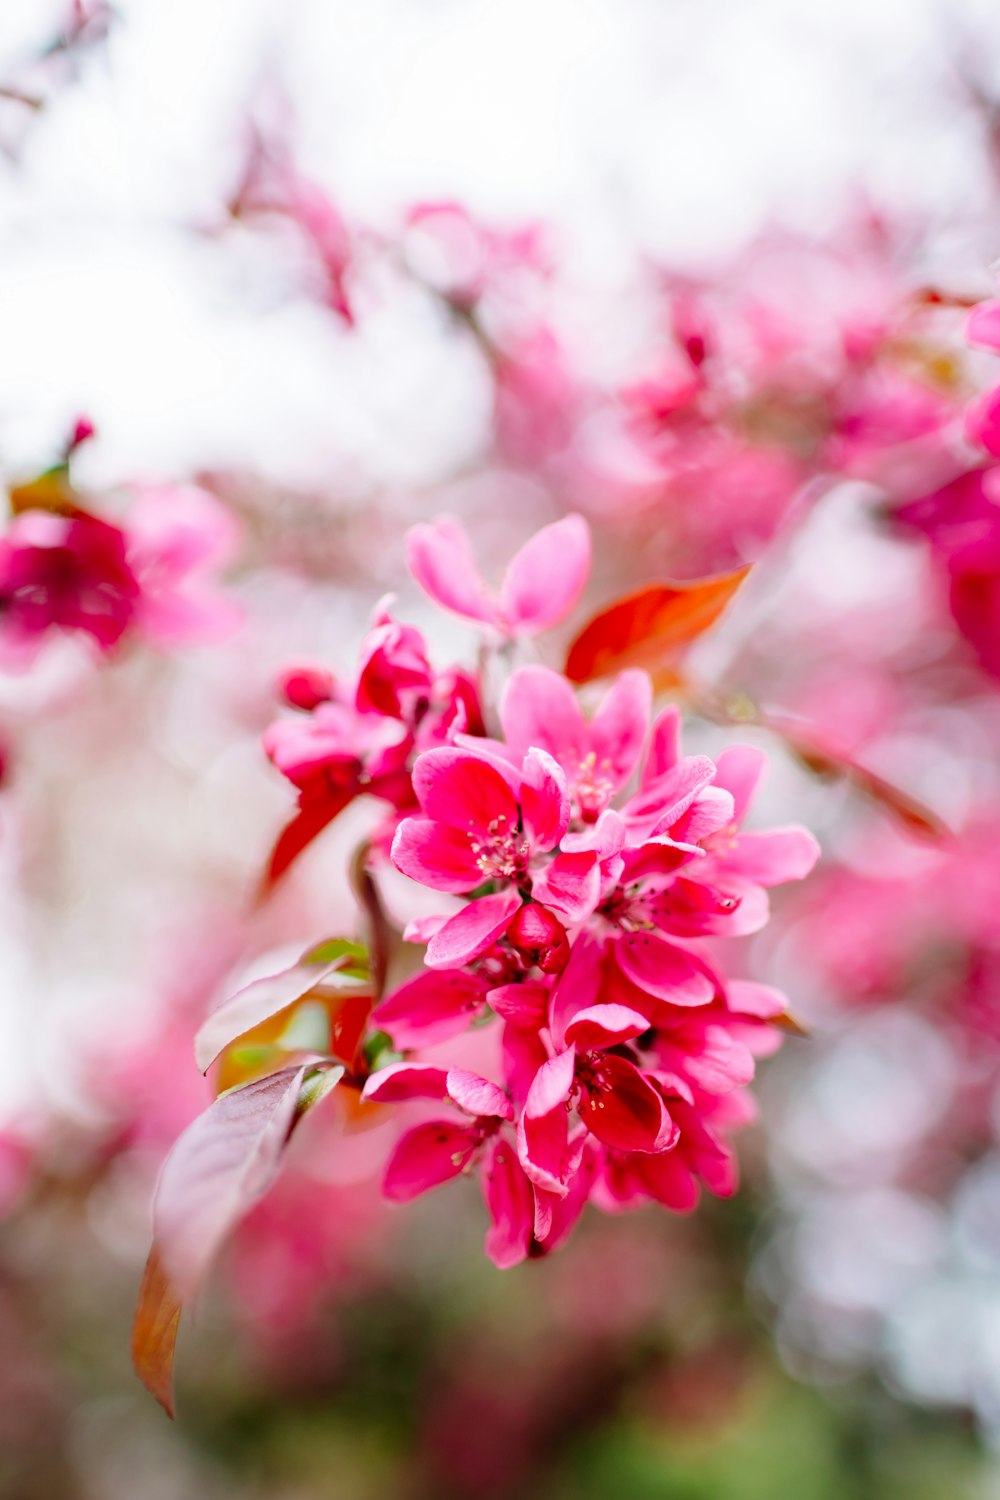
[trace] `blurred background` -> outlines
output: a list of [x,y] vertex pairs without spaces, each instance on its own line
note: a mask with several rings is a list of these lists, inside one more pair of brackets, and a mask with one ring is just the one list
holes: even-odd
[[[5,0],[0,17],[0,471],[19,525],[25,488],[59,462],[81,417],[95,428],[72,456],[73,487],[145,557],[150,609],[106,652],[84,630],[49,631],[27,658],[7,641],[0,673],[0,1494],[7,1500],[153,1500],[627,1496],[632,1500],[992,1500],[1000,1495],[1000,550],[982,455],[962,425],[968,404],[1000,380],[997,358],[966,345],[967,308],[995,294],[1000,235],[1000,15],[975,0],[505,0],[116,0]],[[298,1133],[286,1175],[240,1229],[180,1349],[179,1422],[171,1426],[130,1372],[128,1333],[159,1162],[211,1094],[190,1053],[197,1024],[237,973],[353,924],[345,861],[378,812],[358,803],[322,836],[263,909],[251,895],[293,799],[260,747],[283,666],[304,657],[346,672],[379,596],[426,631],[439,666],[473,658],[472,633],[433,612],[404,572],[404,529],[443,510],[460,513],[491,576],[531,532],[570,509],[589,517],[597,560],[587,596],[548,660],[599,605],[640,583],[756,564],[732,612],[698,650],[686,741],[708,752],[738,738],[765,746],[772,762],[759,821],[805,821],[822,839],[824,864],[740,954],[740,970],[785,988],[802,1029],[758,1075],[759,1122],[741,1138],[742,1193],[685,1217],[589,1217],[560,1255],[500,1274],[480,1256],[481,1205],[458,1184],[405,1211],[381,1203],[375,1149],[332,1109]],[[183,621],[162,602],[179,565],[164,541],[163,494],[195,516]]]

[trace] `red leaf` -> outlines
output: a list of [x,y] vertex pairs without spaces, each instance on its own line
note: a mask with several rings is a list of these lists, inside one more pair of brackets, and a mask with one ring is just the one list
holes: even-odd
[[687,582],[650,584],[621,598],[594,617],[571,644],[564,671],[572,682],[582,683],[628,667],[643,667],[655,675],[674,662],[684,649],[716,621],[750,570],[748,565],[732,572]]
[[[305,997],[321,985],[343,992],[345,996],[371,995],[370,981],[338,973],[340,969],[357,961],[355,949],[332,957],[325,962],[310,962],[308,953],[296,966],[256,980],[222,1002],[206,1019],[195,1038],[195,1060],[201,1072],[207,1072],[225,1048],[234,1041]],[[313,950],[322,955],[324,944]]]
[[132,1357],[135,1370],[142,1382],[172,1419],[174,1415],[173,1376],[174,1351],[182,1308],[180,1299],[164,1271],[154,1245],[146,1262],[132,1330]]
[[179,1136],[161,1171],[154,1204],[154,1242],[167,1277],[185,1302],[195,1298],[214,1256],[231,1229],[266,1192],[278,1174],[284,1149],[295,1123],[305,1065],[276,1073],[221,1096]]
[[300,808],[296,815],[279,836],[273,849],[258,892],[258,900],[265,900],[276,884],[305,849],[354,798],[356,792],[352,789],[335,797],[315,803],[308,803]]

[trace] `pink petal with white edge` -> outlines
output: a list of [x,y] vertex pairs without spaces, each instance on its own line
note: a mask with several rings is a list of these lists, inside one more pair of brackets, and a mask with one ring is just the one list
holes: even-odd
[[453,1068],[447,1072],[447,1091],[450,1098],[467,1113],[476,1117],[492,1117],[509,1120],[514,1116],[510,1099],[499,1086],[465,1069]]
[[566,1041],[583,1051],[613,1047],[640,1035],[650,1029],[651,1021],[638,1012],[622,1005],[601,1003],[578,1011],[566,1028]]
[[787,997],[779,990],[770,986],[747,980],[735,980],[728,983],[726,987],[726,996],[729,1009],[735,1013],[767,1020],[786,1013],[788,1008]]
[[539,1069],[529,1090],[518,1126],[518,1155],[525,1172],[534,1183],[560,1196],[565,1196],[569,1166],[569,1129],[566,1105],[573,1085],[576,1052],[569,1048],[546,1062]]
[[626,841],[627,831],[623,817],[613,809],[606,809],[600,816],[596,823],[577,833],[568,834],[561,840],[561,849],[566,853],[595,852],[602,863],[620,853]]
[[503,1075],[509,1093],[516,1106],[523,1106],[539,1068],[547,1061],[546,1048],[538,1031],[507,1022],[503,1027],[501,1047],[502,1051]]
[[741,834],[732,849],[723,856],[726,871],[734,873],[741,879],[769,887],[804,878],[810,874],[820,855],[820,847],[813,835],[804,827],[792,826]]
[[411,920],[406,925],[403,932],[404,941],[425,944],[450,920],[452,914],[432,915],[428,914]]
[[549,1193],[543,1188],[535,1187],[535,1238],[543,1244],[546,1252],[553,1252],[564,1243],[575,1226],[589,1198],[601,1157],[601,1149],[589,1135],[584,1142],[579,1165],[569,1181],[567,1194],[563,1197]]
[[466,533],[455,517],[439,516],[431,524],[419,524],[409,530],[406,537],[408,565],[413,577],[435,602],[463,617],[496,625],[496,608],[481,577]]
[[433,1099],[442,1100],[448,1097],[448,1070],[430,1065],[403,1062],[391,1065],[371,1075],[366,1082],[362,1094],[363,1100],[380,1103],[395,1103],[418,1099]]
[[734,820],[734,799],[728,791],[715,785],[709,785],[702,789],[686,812],[677,820],[665,819],[662,828],[658,825],[653,831],[652,837],[668,833],[671,842],[695,846],[731,825]]
[[625,821],[636,838],[658,827],[668,828],[686,812],[700,792],[713,781],[716,771],[715,763],[705,756],[686,757],[657,780],[647,782],[640,793],[629,801],[624,809]]
[[564,676],[542,665],[530,665],[518,669],[511,676],[502,699],[500,715],[504,738],[521,759],[531,747],[537,747],[546,751],[559,761],[582,760],[587,748],[587,726],[573,689]]
[[652,700],[652,687],[648,675],[643,671],[632,669],[621,673],[604,697],[589,726],[590,751],[596,756],[598,768],[609,767],[616,790],[625,784],[633,773],[639,761],[648,731]]
[[499,893],[481,897],[471,902],[443,925],[430,941],[425,956],[426,966],[436,969],[459,968],[482,954],[503,935],[522,901],[517,891],[509,889]]
[[763,751],[751,746],[736,745],[725,748],[717,758],[715,785],[731,792],[734,803],[734,816],[737,821],[741,821],[751,802],[766,768],[766,757]]
[[543,983],[532,980],[522,983],[512,983],[489,990],[485,998],[495,1012],[504,1020],[515,1026],[536,1027],[544,1024],[549,1000],[549,988]]
[[658,998],[680,1006],[699,1006],[708,1003],[714,997],[714,985],[692,955],[649,930],[620,934],[614,946],[615,960],[625,976],[641,989]]
[[659,714],[654,722],[646,759],[641,772],[640,787],[643,792],[676,766],[680,757],[680,714],[676,705],[670,705]]
[[597,1005],[602,985],[603,946],[585,932],[581,932],[572,948],[569,963],[558,980],[552,993],[550,1013],[550,1028],[555,1045],[564,1046],[568,1025],[579,1012]]
[[549,851],[558,844],[568,825],[570,816],[570,800],[565,776],[560,766],[546,751],[534,748],[527,753],[523,764],[520,800],[525,833],[536,851]]
[[529,1252],[533,1233],[534,1204],[532,1187],[518,1159],[514,1146],[500,1135],[488,1144],[483,1158],[481,1178],[484,1197],[491,1222],[485,1238],[484,1248],[489,1259],[500,1269],[506,1269],[524,1260]]
[[586,582],[590,571],[591,553],[589,528],[581,516],[572,514],[536,533],[512,558],[504,576],[500,597],[501,614],[509,632],[535,633],[556,623],[566,615],[576,602]]
[[398,1202],[408,1201],[460,1174],[469,1163],[479,1143],[479,1134],[475,1127],[462,1126],[450,1121],[429,1121],[416,1126],[400,1138],[387,1164],[383,1180],[383,1193],[388,1199]]
[[519,780],[516,773],[497,762],[489,761],[463,748],[446,746],[426,751],[417,758],[413,771],[413,789],[425,816],[464,833],[485,830],[492,821],[502,822],[510,831],[517,831],[518,811],[514,792]]
[[401,822],[394,835],[390,857],[395,868],[411,879],[432,889],[454,894],[464,893],[481,884],[483,877],[472,842],[466,833],[429,819],[408,817]]
[[383,1000],[372,1013],[372,1023],[389,1034],[396,1048],[405,1049],[428,1045],[445,1040],[465,1030],[476,1013],[482,1009],[486,998],[486,982],[476,976],[459,971],[423,973],[401,986]]
[[560,853],[550,864],[535,875],[532,881],[532,894],[535,900],[546,906],[569,925],[581,922],[593,913],[601,898],[601,872],[596,856],[590,853]]

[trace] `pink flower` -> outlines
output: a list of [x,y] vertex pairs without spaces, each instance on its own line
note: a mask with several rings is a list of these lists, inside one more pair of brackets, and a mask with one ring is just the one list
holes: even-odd
[[619,1150],[655,1153],[669,1149],[677,1133],[658,1084],[617,1049],[651,1029],[647,1017],[622,1005],[599,1003],[577,1011],[566,1029],[567,1048],[544,1063],[531,1084],[518,1126],[518,1152],[524,1170],[535,1184],[558,1196],[564,1196],[581,1159],[582,1135],[570,1128],[569,1109],[574,1106],[584,1126],[604,1145]]
[[895,512],[896,521],[925,533],[948,578],[950,610],[957,626],[975,652],[983,669],[995,677],[1000,677],[1000,466],[990,466],[966,472],[928,495],[907,503]]
[[193,485],[139,487],[127,518],[128,560],[141,590],[136,613],[136,626],[154,642],[168,649],[194,641],[214,641],[227,637],[238,625],[242,615],[236,604],[217,588],[217,573],[236,554],[240,532],[235,518],[209,493]]
[[536,633],[558,622],[572,609],[586,581],[590,566],[590,540],[588,527],[579,515],[570,515],[538,531],[510,560],[497,597],[491,594],[479,573],[466,533],[454,517],[441,516],[434,523],[416,525],[406,534],[409,565],[414,578],[437,603],[461,616],[492,627],[505,636]]
[[529,879],[529,865],[534,855],[556,847],[569,822],[569,801],[564,776],[550,756],[539,750],[529,751],[520,774],[496,760],[488,760],[463,747],[432,749],[418,758],[413,770],[413,789],[424,817],[406,819],[400,826],[392,847],[392,861],[402,873],[434,889],[455,893],[469,892],[487,880],[522,885]]
[[527,1257],[534,1229],[534,1201],[530,1183],[521,1168],[513,1145],[503,1127],[513,1119],[513,1108],[507,1094],[494,1083],[463,1069],[445,1069],[426,1065],[404,1063],[392,1065],[372,1075],[365,1086],[362,1097],[372,1102],[393,1103],[420,1100],[446,1101],[459,1111],[459,1119],[431,1119],[415,1126],[400,1137],[385,1169],[384,1194],[393,1201],[405,1202],[479,1165],[483,1192],[491,1222],[485,1241],[486,1254],[500,1268],[510,1267]]
[[299,791],[299,812],[280,837],[272,856],[269,875],[275,881],[310,842],[355,798],[366,793],[388,802],[397,814],[376,837],[390,840],[399,814],[415,805],[410,773],[412,758],[423,749],[448,743],[459,730],[481,728],[477,693],[473,681],[458,671],[435,676],[429,666],[421,633],[392,619],[383,603],[375,611],[373,626],[362,646],[360,667],[355,681],[337,682],[329,672],[312,664],[285,670],[281,687],[287,702],[303,710],[307,717],[277,720],[264,734],[264,748],[270,759]]
[[101,651],[110,652],[133,623],[140,605],[141,588],[129,559],[126,535],[118,528],[86,513],[64,515],[28,510],[14,517],[0,543],[0,626],[4,655],[11,664],[29,665],[49,630],[79,631],[90,636]]
[[561,766],[567,779],[573,817],[586,824],[595,822],[633,774],[641,756],[649,728],[652,687],[645,672],[633,670],[620,673],[589,721],[582,712],[576,694],[565,677],[543,666],[526,666],[513,673],[503,696],[500,715],[505,745],[495,747],[518,765],[532,747],[544,750]]

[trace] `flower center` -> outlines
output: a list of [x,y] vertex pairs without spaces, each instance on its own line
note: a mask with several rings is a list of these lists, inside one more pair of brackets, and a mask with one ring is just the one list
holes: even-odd
[[510,826],[505,815],[501,814],[487,824],[485,830],[478,830],[470,825],[469,841],[479,869],[485,878],[517,879],[525,872],[529,846],[528,841],[522,837],[519,830]]
[[574,776],[572,790],[574,815],[586,824],[595,822],[611,801],[614,791],[614,783],[608,774],[611,764],[606,758],[598,764],[596,755],[592,750],[580,763]]

